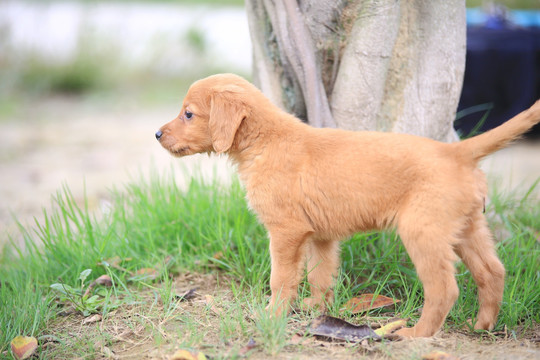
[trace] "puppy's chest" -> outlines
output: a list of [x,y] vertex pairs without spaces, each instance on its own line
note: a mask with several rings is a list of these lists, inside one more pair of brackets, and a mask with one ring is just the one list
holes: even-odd
[[264,223],[272,222],[273,218],[280,216],[293,216],[295,212],[299,210],[300,200],[301,196],[299,187],[294,178],[294,174],[273,168],[268,171],[252,173],[248,172],[239,172],[240,179],[244,185],[246,192],[246,197],[250,208],[258,215],[260,220]]
[[290,184],[285,184],[278,179],[270,176],[270,177],[254,179],[244,180],[243,181],[246,191],[246,196],[249,205],[252,210],[261,215],[268,212],[279,212],[286,207],[291,207],[294,201],[291,196],[292,189]]

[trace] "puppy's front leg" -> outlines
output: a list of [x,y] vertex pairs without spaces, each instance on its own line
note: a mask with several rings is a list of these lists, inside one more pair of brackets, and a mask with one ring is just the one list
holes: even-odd
[[309,243],[307,254],[308,268],[307,266],[308,279],[311,289],[311,298],[304,298],[304,303],[309,307],[318,307],[321,311],[325,310],[327,304],[331,304],[333,300],[333,293],[332,288],[333,282],[338,273],[339,261],[339,241],[333,240],[314,240]]
[[288,312],[292,301],[296,298],[297,294],[298,285],[302,276],[304,265],[306,240],[310,235],[306,233],[300,234],[289,231],[278,230],[270,231],[271,276],[270,284],[272,295],[270,302],[267,309],[274,312],[278,315],[282,314],[284,311]]

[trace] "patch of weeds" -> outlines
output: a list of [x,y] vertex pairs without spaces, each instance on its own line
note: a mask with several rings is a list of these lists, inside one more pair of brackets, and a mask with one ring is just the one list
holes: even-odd
[[259,340],[266,352],[274,356],[280,352],[284,348],[287,343],[287,339],[288,331],[287,333],[288,316],[285,314],[277,315],[274,313],[267,311],[264,304],[257,304],[252,310],[255,317],[255,325],[258,335]]
[[161,282],[157,288],[155,288],[159,295],[159,299],[163,305],[163,316],[166,318],[173,316],[174,312],[176,312],[180,301],[177,297],[171,278],[167,271],[161,278]]
[[59,295],[60,302],[67,302],[73,305],[77,311],[79,311],[85,316],[99,312],[102,308],[104,303],[109,299],[109,292],[102,288],[98,289],[96,294],[92,295],[90,291],[85,291],[86,287],[85,281],[92,271],[91,269],[87,269],[79,274],[80,285],[78,288],[74,288],[66,284],[60,283],[55,283],[49,286],[50,288],[56,291]]
[[235,298],[230,301],[227,301],[223,316],[220,317],[219,322],[219,336],[221,344],[242,344],[243,341],[250,338],[251,334],[251,324],[249,324],[250,319],[250,315],[244,313],[243,305],[246,304],[242,301],[237,301]]
[[180,348],[196,348],[205,342],[207,335],[207,330],[201,326],[200,320],[192,314],[185,314],[179,317],[181,326],[176,327],[177,346]]

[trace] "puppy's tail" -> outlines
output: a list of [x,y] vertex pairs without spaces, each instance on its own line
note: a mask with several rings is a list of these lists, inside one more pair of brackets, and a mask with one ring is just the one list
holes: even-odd
[[456,144],[461,152],[466,157],[471,158],[476,162],[488,155],[507,146],[512,141],[518,138],[536,124],[540,122],[540,99],[535,104],[528,109],[520,113],[503,124],[491,130],[477,136],[465,140]]

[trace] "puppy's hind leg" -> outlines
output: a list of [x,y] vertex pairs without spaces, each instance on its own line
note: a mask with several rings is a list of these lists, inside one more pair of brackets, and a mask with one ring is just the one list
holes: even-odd
[[458,242],[449,232],[445,232],[442,228],[447,227],[436,222],[423,222],[419,225],[418,216],[412,216],[408,220],[402,219],[398,227],[401,238],[410,257],[415,266],[417,274],[423,285],[425,300],[421,316],[417,324],[411,328],[403,328],[396,333],[405,337],[426,337],[431,336],[440,329],[459,294],[454,274],[455,273],[454,264],[457,258],[453,250],[452,244]]
[[309,243],[309,247],[307,253],[307,263],[308,281],[310,285],[311,293],[311,297],[304,299],[304,303],[310,307],[319,307],[320,310],[324,310],[327,304],[333,303],[333,296],[332,285],[334,280],[337,275],[339,264],[339,241],[331,240],[314,240]]
[[496,322],[503,295],[505,270],[502,264],[496,254],[492,238],[491,233],[482,214],[479,213],[472,217],[470,223],[463,233],[463,241],[455,247],[456,252],[461,258],[470,271],[478,287],[478,292],[480,308],[474,327],[476,329],[492,330]]

